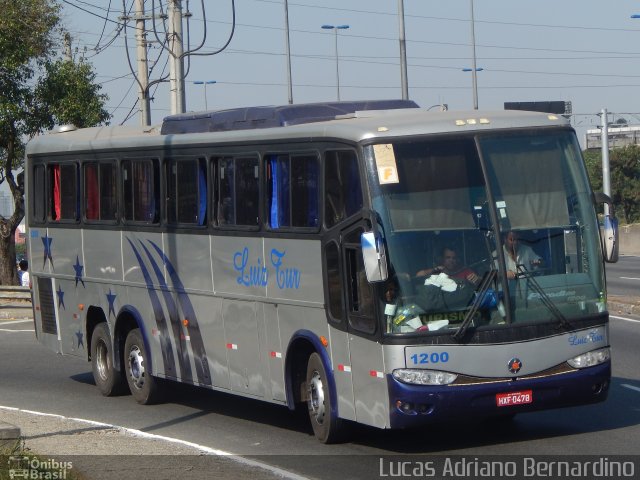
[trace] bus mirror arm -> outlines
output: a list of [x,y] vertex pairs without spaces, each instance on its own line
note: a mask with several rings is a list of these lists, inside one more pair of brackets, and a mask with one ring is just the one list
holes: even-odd
[[594,202],[606,204],[608,206],[607,213],[604,217],[604,223],[602,231],[602,248],[605,261],[609,263],[615,263],[618,261],[619,253],[619,240],[618,221],[615,216],[613,202],[610,196],[602,192],[594,192]]

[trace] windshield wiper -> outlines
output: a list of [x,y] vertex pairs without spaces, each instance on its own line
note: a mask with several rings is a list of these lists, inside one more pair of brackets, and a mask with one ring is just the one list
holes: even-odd
[[539,297],[542,302],[554,316],[561,326],[569,328],[571,324],[540,286],[534,277],[533,273],[525,269],[523,264],[517,264],[518,276],[525,278],[528,283]]
[[489,288],[492,284],[497,272],[493,267],[485,276],[476,292],[476,296],[470,308],[467,312],[461,324],[452,336],[453,340],[460,341],[466,333],[473,318],[480,307]]

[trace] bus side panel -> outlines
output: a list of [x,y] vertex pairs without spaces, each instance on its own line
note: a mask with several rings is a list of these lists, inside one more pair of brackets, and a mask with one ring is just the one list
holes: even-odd
[[164,250],[163,241],[163,237],[161,233],[151,233],[131,231],[124,231],[122,234],[122,249],[123,281],[144,285],[148,288],[159,285],[166,282],[166,275],[162,261],[158,255],[156,249]]
[[221,294],[251,295],[252,296],[265,297],[268,277],[268,271],[266,270],[261,238],[233,237],[213,237],[211,251],[213,270],[215,281],[214,289],[216,293]]
[[41,343],[58,353],[62,353],[59,338],[58,318],[56,310],[57,306],[56,288],[53,279],[49,277],[51,270],[50,241],[47,228],[30,228],[29,233],[29,268],[33,294],[34,323],[37,337]]
[[223,299],[209,295],[190,295],[190,297],[197,315],[199,330],[201,334],[214,387],[225,389],[230,389],[230,384],[226,344],[223,318],[222,311]]
[[368,339],[352,335],[350,335],[350,350],[352,366],[353,385],[356,410],[356,420],[361,423],[381,428],[389,427],[389,407],[387,381],[384,371],[383,346]]
[[331,351],[331,358],[335,383],[337,391],[338,409],[339,417],[350,420],[355,420],[356,416],[355,411],[351,365],[349,350],[349,338],[348,333],[329,326],[330,343]]
[[232,299],[223,299],[222,312],[224,320],[224,326],[231,390],[239,392],[264,397],[264,388],[261,370],[261,361],[260,346],[255,302],[243,301]]
[[79,307],[84,301],[88,286],[86,279],[84,267],[84,256],[82,248],[82,230],[78,228],[49,228],[46,241],[41,242],[45,264],[49,264],[50,273],[57,278],[52,285],[55,289],[54,301],[59,331],[60,345],[63,354],[86,355],[86,343],[84,339],[84,331],[82,323],[82,312]]
[[267,372],[265,377],[267,388],[267,394],[270,394],[272,399],[278,401],[286,402],[286,394],[284,376],[284,354],[281,340],[279,322],[279,307],[273,304],[262,304],[261,309],[263,313],[264,343],[262,363],[266,366]]
[[121,283],[123,278],[121,252],[123,248],[129,248],[129,245],[122,245],[122,237],[121,232],[117,231],[84,229],[82,232],[83,238],[83,247],[85,263],[84,268],[84,273],[85,277],[99,279],[105,281],[110,281],[117,284]]
[[271,299],[279,299],[312,302],[319,304],[324,304],[321,247],[319,240],[296,240],[280,238],[264,238],[264,264],[268,273],[267,296]]
[[[167,257],[175,270],[175,275],[180,279],[181,287],[185,289],[197,290],[209,292],[213,292],[213,284],[211,272],[210,243],[211,236],[205,235],[191,235],[180,233],[182,234],[164,234],[164,253]],[[176,289],[179,286],[173,285]]]

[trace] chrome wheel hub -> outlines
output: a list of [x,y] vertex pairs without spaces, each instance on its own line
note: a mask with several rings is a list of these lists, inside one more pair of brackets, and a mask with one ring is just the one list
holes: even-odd
[[143,387],[145,379],[145,375],[144,360],[141,350],[138,346],[135,345],[130,348],[128,359],[129,371],[130,377],[135,387],[139,389]]
[[309,397],[308,404],[309,410],[312,417],[319,424],[323,424],[325,413],[325,397],[323,383],[319,373],[316,371],[313,375],[308,384],[308,393]]

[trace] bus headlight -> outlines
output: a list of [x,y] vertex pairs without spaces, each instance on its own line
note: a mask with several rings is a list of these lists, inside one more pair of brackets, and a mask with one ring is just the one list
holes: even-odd
[[409,384],[426,385],[447,385],[453,382],[457,378],[457,374],[447,372],[421,369],[397,369],[392,372],[393,377],[398,381]]
[[600,349],[591,351],[577,356],[567,361],[572,368],[584,368],[593,366],[598,365],[607,361],[610,359],[610,347]]

